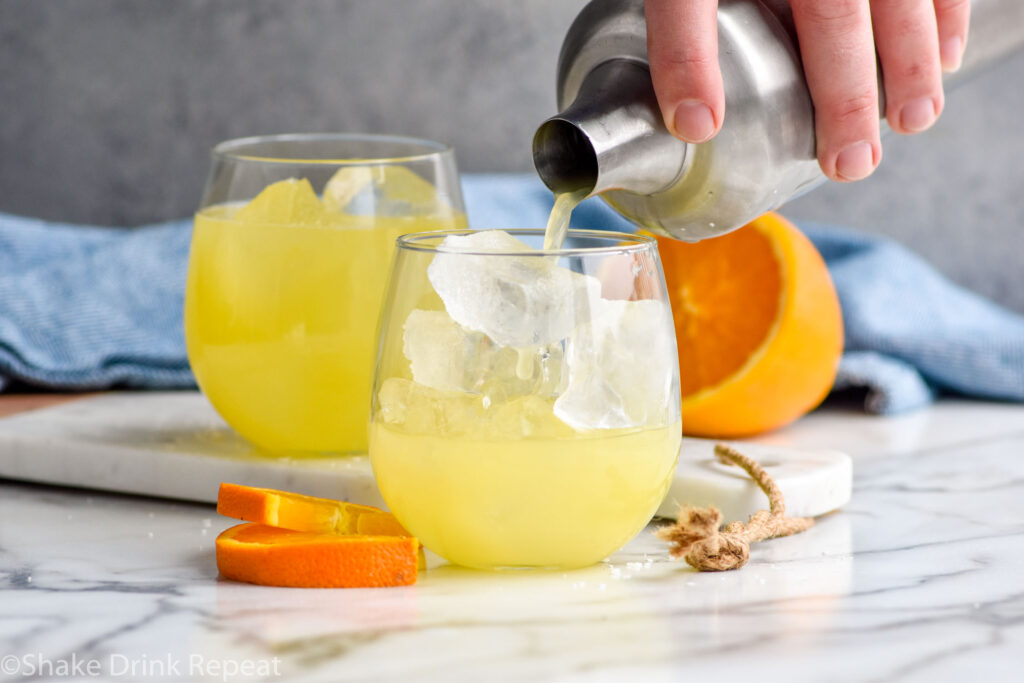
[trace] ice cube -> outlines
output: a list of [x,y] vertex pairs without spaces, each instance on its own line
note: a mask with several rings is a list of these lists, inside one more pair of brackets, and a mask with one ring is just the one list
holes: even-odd
[[322,199],[325,209],[331,212],[366,213],[348,210],[350,205],[356,197],[367,192],[372,192],[374,180],[371,167],[363,166],[346,166],[341,168],[329,179],[324,188]]
[[235,214],[235,219],[241,222],[282,225],[319,225],[324,223],[326,217],[323,206],[308,180],[291,178],[273,183],[264,188],[259,194]]
[[511,440],[535,438],[564,438],[573,436],[573,430],[564,422],[554,415],[551,400],[542,398],[536,395],[527,395],[505,402],[486,412],[486,419],[480,424],[481,436],[492,439]]
[[484,333],[499,345],[512,348],[525,348],[551,345],[564,339],[582,322],[588,319],[591,302],[600,298],[601,284],[596,278],[561,267],[550,257],[527,255],[490,256],[491,253],[518,254],[531,251],[527,245],[504,231],[488,230],[463,236],[451,235],[445,238],[428,269],[428,278],[453,319],[468,329]]
[[563,372],[563,345],[559,342],[546,346],[524,349],[514,349],[496,346],[479,390],[492,405],[506,401],[518,396],[533,395],[541,397],[554,397],[567,385],[567,377]]
[[491,403],[526,394],[552,396],[563,382],[561,367],[562,351],[561,343],[535,349],[521,350],[499,347],[483,333],[469,330],[455,322],[446,312],[415,309],[410,313],[403,327],[403,353],[409,361],[414,382],[439,390],[470,392],[486,395]]
[[600,300],[592,320],[579,327],[567,342],[565,360],[568,371],[568,386],[554,403],[554,415],[577,430],[616,429],[667,424],[674,401],[673,395],[677,360],[670,310],[667,304],[658,300]]
[[488,405],[484,397],[466,393],[437,390],[406,379],[392,377],[384,381],[378,392],[378,407],[376,419],[392,428],[408,433],[445,437],[475,438],[485,440],[515,440],[527,438],[554,438],[572,436],[572,429],[553,415],[551,398],[545,399],[535,395],[522,396],[497,405]]
[[355,165],[342,167],[327,181],[323,193],[323,205],[329,212],[363,215],[379,215],[402,216],[438,213],[442,209],[447,210],[448,204],[431,183],[406,167],[389,164],[375,165]]
[[494,346],[484,334],[465,329],[443,311],[417,310],[412,311],[403,326],[403,353],[409,361],[414,381],[425,386],[447,391],[474,391],[490,359],[486,357],[493,351],[487,347]]
[[485,416],[482,399],[479,395],[439,390],[402,378],[393,377],[383,381],[377,394],[378,406],[376,418],[383,423],[409,433],[442,436],[464,435],[476,428]]

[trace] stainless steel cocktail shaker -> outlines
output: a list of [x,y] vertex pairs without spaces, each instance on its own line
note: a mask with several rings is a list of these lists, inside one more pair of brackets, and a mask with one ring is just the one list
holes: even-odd
[[[788,2],[781,0],[719,0],[719,58],[724,82],[727,113],[720,133],[708,143],[687,144],[669,135],[660,116],[648,69],[643,0],[594,0],[583,9],[570,28],[562,47],[557,74],[557,103],[561,113],[540,125],[533,142],[534,163],[541,178],[554,192],[583,189],[602,196],[617,212],[650,231],[690,242],[726,233],[822,183],[826,179],[816,161],[814,110],[803,72]],[[1024,0],[973,0],[969,39],[960,71],[946,78],[947,86],[1024,45]]]

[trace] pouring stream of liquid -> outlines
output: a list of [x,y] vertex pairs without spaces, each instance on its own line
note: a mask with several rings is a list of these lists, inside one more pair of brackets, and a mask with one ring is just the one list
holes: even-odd
[[587,191],[585,189],[555,194],[554,204],[547,223],[543,248],[547,250],[556,250],[561,248],[566,237],[573,209],[585,198]]

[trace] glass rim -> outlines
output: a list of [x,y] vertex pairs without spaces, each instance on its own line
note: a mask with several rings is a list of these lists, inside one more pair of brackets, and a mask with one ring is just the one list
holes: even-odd
[[[440,248],[440,241],[449,236],[464,236],[489,230],[460,229],[456,230],[425,231],[406,234],[397,238],[396,242],[398,249],[431,253],[438,253],[474,256],[569,256],[600,255],[644,252],[657,245],[655,237],[640,234],[590,229],[568,229],[567,237],[598,239],[609,241],[619,240],[618,244],[593,247],[572,247],[549,250],[533,249],[518,251],[484,251]],[[518,235],[544,236],[546,230],[534,228],[513,228],[503,230],[513,236]],[[438,240],[436,244],[423,244],[428,239]]]
[[[453,154],[453,147],[449,144],[423,138],[386,134],[364,133],[284,133],[234,138],[220,142],[212,148],[211,155],[214,159],[275,164],[353,166],[373,164],[393,164],[414,162]],[[243,153],[244,148],[270,142],[288,143],[293,142],[311,142],[313,141],[350,141],[387,143],[423,147],[424,152],[391,156],[373,157],[308,158],[300,157],[289,158]]]

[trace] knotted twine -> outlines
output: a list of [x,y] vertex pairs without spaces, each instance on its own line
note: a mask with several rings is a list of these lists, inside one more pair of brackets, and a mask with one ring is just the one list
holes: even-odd
[[689,565],[700,571],[722,571],[741,568],[749,559],[751,543],[773,538],[792,535],[806,530],[814,524],[813,518],[785,517],[785,502],[779,487],[758,463],[728,445],[716,444],[715,454],[721,462],[741,467],[754,480],[769,499],[770,509],[755,512],[746,524],[736,520],[720,530],[722,515],[715,507],[699,508],[682,505],[676,523],[657,530],[655,535],[671,544],[670,553],[673,557],[684,557]]

